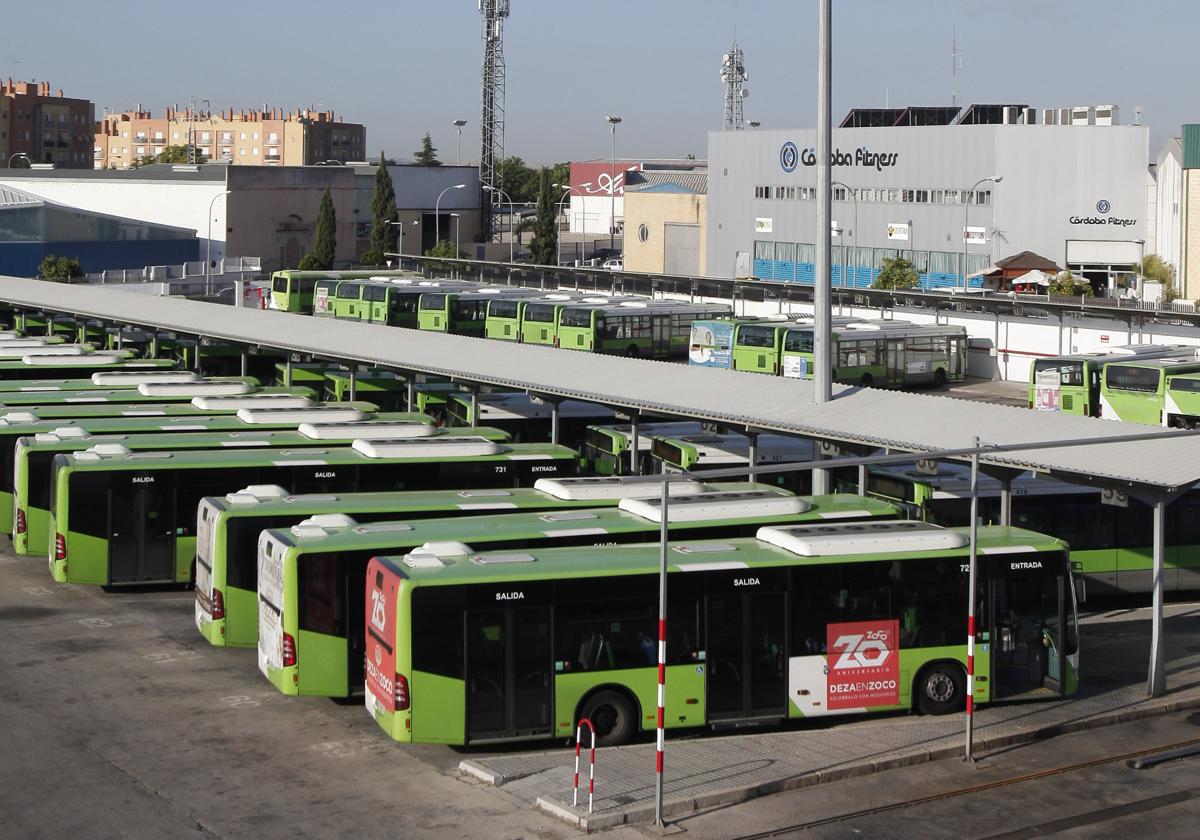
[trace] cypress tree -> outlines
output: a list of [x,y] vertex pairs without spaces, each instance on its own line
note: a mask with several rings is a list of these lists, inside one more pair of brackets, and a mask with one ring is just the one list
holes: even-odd
[[329,270],[333,268],[336,248],[336,216],[329,189],[327,187],[322,196],[316,220],[315,237],[314,247],[311,253],[319,264],[322,270]]
[[372,263],[376,265],[383,264],[386,253],[396,253],[398,233],[396,226],[388,223],[397,219],[394,185],[387,167],[382,151],[375,179],[374,192],[371,204],[372,224],[370,239],[370,253]]
[[537,210],[534,225],[534,236],[530,247],[531,261],[536,264],[551,265],[556,264],[558,239],[557,208],[552,187],[550,170],[544,167],[539,172]]

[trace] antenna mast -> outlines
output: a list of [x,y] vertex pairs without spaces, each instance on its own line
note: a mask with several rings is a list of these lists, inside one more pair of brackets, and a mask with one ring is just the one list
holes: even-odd
[[743,100],[749,95],[749,89],[742,84],[749,79],[744,64],[744,53],[738,46],[735,39],[730,48],[723,56],[720,77],[725,86],[724,130],[744,130]]
[[[504,135],[505,63],[503,53],[503,24],[509,13],[509,0],[478,0],[478,7],[482,17],[481,33],[484,45],[481,79],[481,151],[479,172],[481,186],[499,187],[496,168],[503,158]],[[500,241],[500,231],[495,225],[494,211],[495,190],[480,190],[480,232],[482,241]]]
[[957,71],[960,65],[958,56],[957,37],[957,27],[956,20],[953,24],[952,47],[952,106],[957,106]]

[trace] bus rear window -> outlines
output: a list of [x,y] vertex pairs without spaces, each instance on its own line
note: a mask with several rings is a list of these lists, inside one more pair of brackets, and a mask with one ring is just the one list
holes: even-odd
[[555,304],[535,304],[531,303],[526,305],[524,316],[524,321],[543,323],[553,323],[555,314]]
[[517,315],[518,305],[517,301],[503,300],[494,300],[489,303],[488,313],[489,317],[508,318],[515,318]]
[[328,635],[346,636],[346,618],[344,584],[340,566],[346,559],[332,553],[301,555],[297,561],[299,605],[298,625],[300,629]]
[[486,303],[476,300],[459,300],[452,300],[450,306],[450,317],[456,320],[463,321],[477,321],[483,319]]
[[736,341],[737,346],[744,347],[774,347],[775,326],[769,326],[743,325],[738,329]]
[[1182,378],[1177,377],[1170,380],[1168,384],[1169,389],[1173,391],[1186,392],[1193,393],[1200,392],[1200,379]]
[[564,308],[561,313],[560,322],[563,326],[578,327],[586,327],[591,325],[592,310],[584,308]]
[[337,288],[336,296],[340,299],[356,300],[359,298],[360,288],[360,284],[344,283],[340,283]]
[[1060,384],[1070,386],[1083,386],[1083,365],[1082,361],[1069,362],[1050,360],[1036,360],[1034,368],[1034,377],[1036,381],[1037,374],[1047,371],[1055,371],[1059,374]]
[[813,352],[814,348],[813,343],[813,332],[810,330],[789,330],[785,337],[784,350],[791,352]]
[[425,311],[441,311],[445,309],[446,299],[446,294],[427,294],[421,295],[419,305],[420,310]]
[[584,440],[585,446],[589,446],[598,451],[608,453],[614,452],[616,445],[616,439],[612,432],[590,427],[586,430]]
[[654,440],[652,444],[652,454],[656,457],[665,462],[676,466],[683,466],[683,456],[681,447],[675,444],[662,440]]
[[1105,367],[1104,372],[1106,385],[1109,389],[1152,393],[1157,392],[1159,385],[1160,371],[1156,369],[1110,364]]

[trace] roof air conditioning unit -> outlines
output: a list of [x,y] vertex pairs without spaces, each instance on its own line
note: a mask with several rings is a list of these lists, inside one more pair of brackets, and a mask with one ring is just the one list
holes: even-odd
[[1057,125],[1057,110],[1053,108],[1044,108],[1042,111],[1042,123],[1045,125]]

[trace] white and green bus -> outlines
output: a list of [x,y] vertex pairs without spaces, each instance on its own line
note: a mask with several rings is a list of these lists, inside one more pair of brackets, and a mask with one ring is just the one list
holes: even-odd
[[560,348],[600,353],[662,359],[687,356],[693,321],[729,317],[733,310],[726,304],[680,302],[667,300],[631,300],[604,304],[574,304],[563,307],[559,314],[557,344]]
[[[967,370],[968,340],[964,326],[924,326],[883,320],[861,321],[834,327],[833,378],[838,382],[865,387],[898,388],[925,386],[943,387],[949,383],[965,380]],[[814,334],[812,326],[796,325],[784,333],[780,371],[784,377],[811,379],[814,367]]]
[[478,437],[447,437],[431,439],[357,440],[349,447],[223,451],[76,452],[55,454],[52,464],[50,522],[55,538],[49,554],[51,574],[55,581],[107,585],[190,583],[196,552],[196,512],[200,499],[250,485],[277,484],[297,493],[416,489],[477,485],[489,478],[494,484],[531,483],[538,478],[575,475],[578,455],[568,447],[532,444],[499,444]]
[[[639,498],[660,492],[650,485],[623,485],[609,478],[538,479],[532,487],[475,486],[470,489],[434,489],[414,491],[293,494],[276,485],[251,486],[227,495],[202,499],[197,512],[196,622],[201,632],[213,645],[251,647],[257,645],[257,540],[263,530],[293,526],[304,519],[347,522],[347,516],[362,525],[388,519],[407,520],[453,515],[468,516],[506,512],[557,510],[617,504],[623,498]],[[752,484],[677,482],[671,492],[681,496],[707,491],[750,489]]]
[[1085,416],[1099,417],[1102,368],[1106,362],[1181,355],[1192,349],[1184,345],[1124,345],[1091,352],[1048,357],[1036,359],[1030,367],[1029,408],[1041,411],[1057,411]]
[[[598,475],[605,476],[634,474],[632,459],[632,424],[593,424],[586,428],[581,446],[581,463],[585,469]],[[695,421],[653,421],[639,424],[638,429],[638,474],[648,474],[656,471],[651,450],[655,436],[675,438],[706,433],[705,424]]]
[[[406,554],[419,564],[482,556],[490,552],[545,547],[646,542],[658,536],[662,521],[660,499],[622,499],[618,505],[577,510],[495,514],[469,518],[455,517],[359,524],[355,521],[307,520],[289,529],[263,531],[258,544],[259,667],[272,683],[285,694],[346,697],[363,689],[365,644],[363,628],[364,579],[368,560],[380,554]],[[675,499],[667,523],[673,541],[752,535],[760,527],[773,524],[896,517],[894,506],[856,496],[798,497],[773,488],[698,494]]]
[[[426,419],[416,422],[368,421],[331,425],[303,424],[292,430],[262,430],[93,436],[74,429],[18,439],[14,453],[13,504],[14,515],[13,548],[17,554],[45,555],[49,546],[48,526],[51,467],[54,456],[61,453],[84,451],[133,452],[143,451],[166,452],[203,450],[230,451],[238,449],[301,449],[311,447],[346,446],[357,440],[422,438],[427,439],[448,435]],[[501,430],[477,427],[462,430],[462,434],[507,443],[510,436]]]
[[[928,713],[952,713],[964,707],[969,531],[906,521],[764,527],[753,538],[676,542],[668,547],[669,598],[666,628],[666,726],[672,729],[742,727],[837,714],[918,710]],[[659,544],[498,551],[454,557],[415,554],[375,558],[367,566],[364,612],[367,709],[395,741],[468,744],[571,737],[580,718],[592,720],[602,745],[618,744],[656,726]],[[1018,528],[984,527],[978,533],[979,598],[976,621],[975,702],[1068,695],[1079,685],[1079,645],[1071,566],[1063,542]]]

